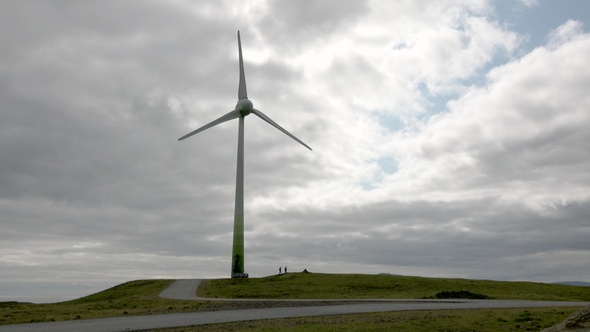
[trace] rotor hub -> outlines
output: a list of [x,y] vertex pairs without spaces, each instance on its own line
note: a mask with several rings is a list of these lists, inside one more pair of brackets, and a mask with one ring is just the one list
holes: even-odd
[[236,109],[239,110],[241,115],[244,116],[245,116],[251,113],[253,109],[253,103],[248,99],[242,99],[237,102]]

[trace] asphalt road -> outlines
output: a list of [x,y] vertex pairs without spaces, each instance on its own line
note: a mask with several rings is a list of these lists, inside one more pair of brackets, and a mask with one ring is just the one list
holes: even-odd
[[[79,331],[127,331],[186,326],[251,320],[344,314],[395,311],[423,310],[493,308],[547,307],[560,306],[588,306],[590,302],[525,301],[490,300],[390,300],[352,304],[279,308],[234,310],[158,315],[123,317],[57,322],[11,325],[0,326],[0,331],[33,331],[46,332]],[[199,281],[193,280],[179,280],[161,293],[161,297],[186,299],[188,298],[197,299],[195,291]]]
[[[159,294],[160,297],[168,299],[187,300],[200,300],[205,298],[199,298],[196,294],[196,290],[200,283],[201,279],[179,279]],[[209,298],[205,300],[210,300]]]

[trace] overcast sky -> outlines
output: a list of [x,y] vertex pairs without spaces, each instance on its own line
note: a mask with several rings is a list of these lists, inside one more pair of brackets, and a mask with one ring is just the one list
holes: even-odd
[[57,301],[84,295],[133,279],[161,278],[230,277],[238,121],[225,123],[178,143],[177,138],[233,109],[238,98],[237,30],[241,33],[248,92],[253,105],[313,148],[311,152],[255,116],[246,117],[245,198],[246,271],[255,278],[277,273],[279,267],[329,273],[373,273],[547,282],[590,279],[590,1],[483,0],[427,1],[13,1],[0,1],[0,300]]

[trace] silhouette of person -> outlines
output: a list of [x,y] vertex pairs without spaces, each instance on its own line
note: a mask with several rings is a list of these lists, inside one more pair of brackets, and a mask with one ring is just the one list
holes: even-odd
[[283,268],[279,267],[279,275],[283,274],[282,273],[282,269]]
[[285,266],[284,271],[285,274],[287,274],[287,266]]

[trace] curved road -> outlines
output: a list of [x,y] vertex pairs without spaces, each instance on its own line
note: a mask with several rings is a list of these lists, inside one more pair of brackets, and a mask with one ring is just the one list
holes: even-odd
[[[491,308],[544,307],[559,306],[588,306],[590,302],[527,301],[487,300],[383,300],[383,301],[352,304],[258,309],[249,309],[173,314],[108,318],[59,322],[24,324],[0,326],[0,331],[34,331],[45,332],[78,331],[126,331],[197,325],[227,322],[294,317],[393,311],[453,309]],[[178,280],[160,294],[162,298],[203,300],[196,295],[196,289],[200,281],[195,279]]]

